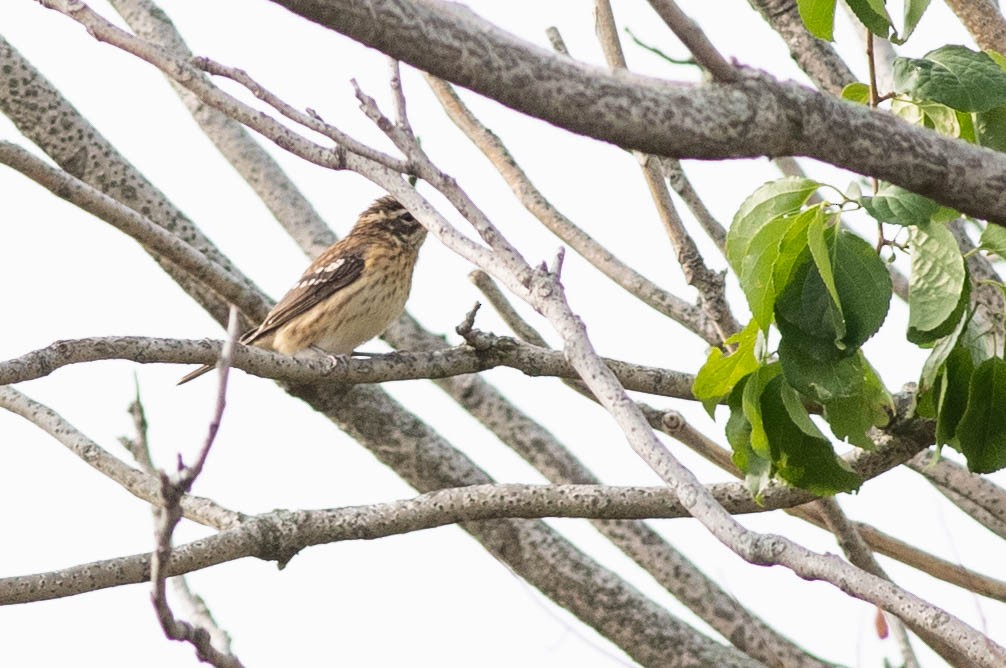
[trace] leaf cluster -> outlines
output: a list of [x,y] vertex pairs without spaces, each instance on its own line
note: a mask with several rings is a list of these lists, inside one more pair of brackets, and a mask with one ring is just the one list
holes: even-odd
[[[921,195],[892,184],[878,184],[871,196],[856,196],[839,203],[811,203],[811,196],[824,185],[810,179],[790,177],[764,184],[743,202],[726,237],[726,256],[744,291],[752,316],[747,326],[711,353],[695,379],[693,391],[710,412],[724,402],[730,409],[726,430],[736,464],[745,472],[751,491],[756,497],[774,475],[793,485],[823,495],[856,490],[862,482],[836,454],[824,427],[836,438],[862,448],[872,448],[871,429],[886,427],[893,414],[892,398],[861,348],[884,324],[892,295],[891,278],[879,251],[887,242],[882,235],[876,247],[840,226],[841,207],[855,204],[880,224],[900,227],[908,243],[898,247],[911,255],[906,341],[932,351],[918,379],[917,414],[936,420],[937,445],[948,445],[964,453],[971,471],[990,472],[1006,467],[1006,361],[997,353],[1002,344],[972,316],[972,286],[964,256],[949,225],[962,216]],[[897,58],[894,64],[894,113],[907,122],[996,150],[1006,150],[1006,59],[994,52],[977,52],[961,46],[944,46],[918,58]],[[912,34],[929,1],[906,1],[903,27],[897,31],[882,0],[849,0],[853,12],[873,34],[900,43]],[[797,4],[809,31],[823,39],[832,39],[835,0],[802,0]],[[1006,229],[989,224],[981,234],[980,249],[1006,257]],[[869,85],[856,83],[842,91],[845,99],[865,104],[871,99]]]

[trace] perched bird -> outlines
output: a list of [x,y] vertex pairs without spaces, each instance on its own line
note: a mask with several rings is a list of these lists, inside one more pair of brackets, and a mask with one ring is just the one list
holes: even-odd
[[[241,336],[240,343],[291,355],[312,347],[330,355],[349,355],[356,346],[377,336],[402,313],[411,288],[412,276],[419,249],[426,237],[426,230],[409,212],[392,197],[386,196],[377,200],[361,214],[348,235],[322,252],[307,269],[298,281],[275,306],[260,325]],[[178,384],[188,382],[212,369],[213,365],[205,365],[182,377]]]

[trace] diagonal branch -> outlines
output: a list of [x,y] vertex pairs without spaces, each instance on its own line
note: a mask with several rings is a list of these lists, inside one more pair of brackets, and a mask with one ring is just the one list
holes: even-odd
[[[235,167],[260,199],[295,241],[313,257],[335,242],[334,235],[311,204],[268,152],[256,142],[244,126],[217,110],[201,103],[198,98],[168,76],[168,81],[191,113],[192,117],[217,148]],[[137,35],[166,48],[183,58],[193,55],[167,15],[150,0],[109,0],[111,4]]]

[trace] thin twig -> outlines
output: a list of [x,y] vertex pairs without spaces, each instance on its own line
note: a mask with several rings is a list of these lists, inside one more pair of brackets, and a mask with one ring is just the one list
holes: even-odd
[[[186,615],[209,633],[212,645],[225,654],[230,653],[230,638],[226,631],[221,628],[214,618],[204,600],[190,589],[184,576],[179,575],[171,578],[171,584],[179,604],[185,609]],[[149,447],[148,428],[145,411],[140,395],[138,380],[134,376],[136,391],[134,401],[130,403],[128,411],[134,422],[135,434],[134,438],[120,437],[120,441],[128,448],[136,461],[147,474],[156,475]]]
[[[725,295],[725,275],[710,270],[679,216],[669,193],[657,158],[638,151],[634,151],[665,231],[674,249],[678,263],[687,282],[699,292],[699,305],[714,324],[720,337],[719,345],[740,329],[731,311]],[[626,69],[626,63],[609,0],[595,0],[595,31],[609,66],[613,69]],[[691,23],[671,1],[667,0],[664,8],[678,19]]]
[[548,229],[605,275],[625,290],[652,308],[680,323],[712,345],[718,344],[721,339],[711,324],[706,321],[700,309],[663,289],[643,276],[602,246],[553,206],[534,185],[498,136],[479,121],[463,102],[452,87],[442,80],[426,75],[426,80],[451,120],[487,158],[497,170],[525,208],[531,213]]
[[232,305],[228,325],[228,339],[222,350],[219,365],[219,383],[216,401],[207,436],[192,466],[182,464],[181,454],[178,458],[178,469],[173,475],[159,470],[161,506],[155,508],[155,547],[150,557],[150,579],[152,586],[151,598],[162,630],[169,639],[191,643],[196,650],[198,658],[220,668],[242,668],[243,664],[233,653],[219,649],[213,645],[211,632],[198,623],[193,624],[176,618],[167,601],[166,583],[172,554],[172,536],[175,528],[183,516],[181,501],[188,494],[204,467],[210,450],[215,440],[226,404],[226,391],[230,365],[240,332],[238,311]]
[[[166,77],[168,82],[187,108],[195,121],[220,152],[231,164],[292,238],[313,258],[336,241],[335,235],[306,197],[267,150],[253,138],[247,128],[219,111],[202,103],[196,96],[170,77]],[[109,0],[111,4],[137,36],[165,47],[181,58],[191,58],[193,54],[167,14],[151,0]]]

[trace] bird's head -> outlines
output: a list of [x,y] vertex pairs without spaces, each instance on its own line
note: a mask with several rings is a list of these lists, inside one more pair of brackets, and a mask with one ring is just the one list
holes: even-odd
[[392,239],[397,243],[409,248],[416,249],[422,244],[425,239],[427,231],[414,217],[410,212],[391,196],[385,196],[377,200],[361,214],[355,226],[353,231],[369,231]]

